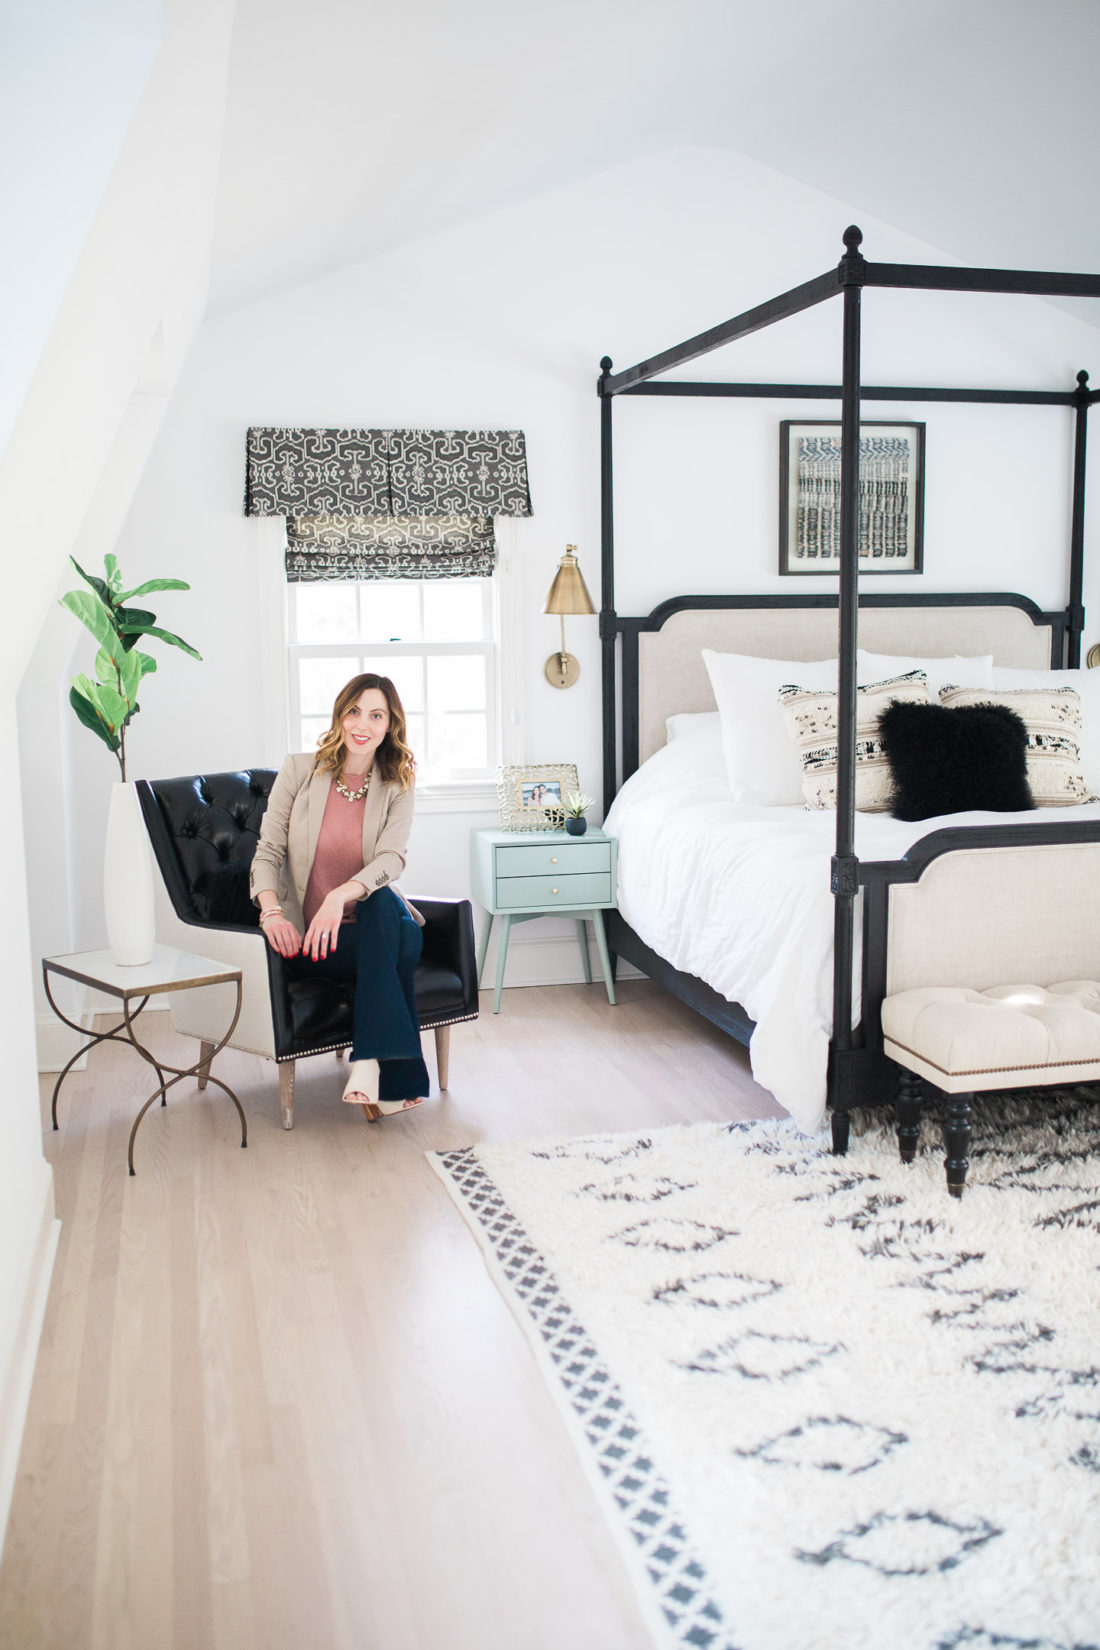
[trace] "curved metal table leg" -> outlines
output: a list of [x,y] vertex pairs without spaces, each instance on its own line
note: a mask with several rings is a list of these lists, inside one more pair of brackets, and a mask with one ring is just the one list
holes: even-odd
[[[68,1027],[88,1039],[69,1060],[59,1074],[54,1087],[51,1103],[51,1118],[53,1131],[60,1129],[57,1119],[57,1103],[63,1081],[77,1061],[99,1043],[106,1041],[114,1041],[124,1044],[132,1043],[132,1039],[117,1035],[126,1019],[104,1032],[89,1033],[88,1029],[73,1021],[60,1010],[50,990],[49,971],[43,969],[43,981],[46,997],[55,1014]],[[160,1064],[151,1056],[147,1056],[157,1071],[161,1086],[165,1086],[164,1072]],[[135,1016],[143,1010],[150,998],[147,994],[142,999]],[[162,1104],[166,1104],[166,1100],[162,1095]]]
[[[186,1077],[196,1077],[204,1069],[207,1074],[207,1080],[222,1089],[233,1102],[241,1121],[242,1131],[241,1148],[247,1147],[247,1124],[239,1099],[225,1083],[213,1075],[209,1068],[218,1052],[226,1046],[236,1026],[242,1007],[242,980],[235,981],[237,995],[235,1009],[230,1023],[222,1039],[209,1054],[203,1054],[201,1047],[199,1060],[187,1068],[176,1068],[159,1061],[138,1041],[133,1029],[134,1016],[130,1015],[128,1002],[124,999],[123,1004],[124,1021],[130,1043],[144,1059],[155,1067],[162,1081],[141,1107],[133,1123],[128,1144],[128,1169],[131,1176],[135,1174],[133,1158],[135,1138],[142,1119],[159,1095],[164,1099],[167,1090]],[[168,1082],[164,1081],[164,1070],[174,1074]]]

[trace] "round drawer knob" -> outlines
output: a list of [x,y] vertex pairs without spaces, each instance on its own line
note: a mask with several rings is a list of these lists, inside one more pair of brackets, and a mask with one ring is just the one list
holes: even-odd
[[557,895],[559,891],[556,887],[551,889],[552,895]]
[[558,860],[557,856],[552,856],[551,861],[552,864],[557,864]]

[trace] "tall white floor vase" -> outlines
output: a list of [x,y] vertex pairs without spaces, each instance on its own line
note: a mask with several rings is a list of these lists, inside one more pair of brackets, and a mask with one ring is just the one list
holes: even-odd
[[104,873],[104,905],[109,949],[116,964],[123,966],[141,966],[152,958],[155,940],[155,923],[152,867],[149,840],[134,783],[118,781],[113,786],[108,810]]

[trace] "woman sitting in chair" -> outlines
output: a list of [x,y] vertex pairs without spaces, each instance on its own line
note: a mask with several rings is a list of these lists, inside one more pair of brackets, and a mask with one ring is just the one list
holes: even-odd
[[405,867],[405,853],[412,820],[415,761],[407,745],[404,712],[393,682],[375,674],[356,675],[337,695],[329,728],[315,752],[287,756],[272,787],[252,865],[250,886],[265,937],[299,979],[322,975],[354,984],[354,1039],[344,1101],[361,1104],[370,1120],[418,1106],[429,1092],[415,1003],[414,978],[422,947],[422,920],[393,884]]

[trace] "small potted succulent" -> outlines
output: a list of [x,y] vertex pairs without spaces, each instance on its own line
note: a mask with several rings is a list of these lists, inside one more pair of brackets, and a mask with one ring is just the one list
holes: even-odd
[[594,804],[594,798],[578,791],[568,794],[565,811],[566,815],[565,826],[567,833],[577,836],[584,835],[587,829],[586,810]]

